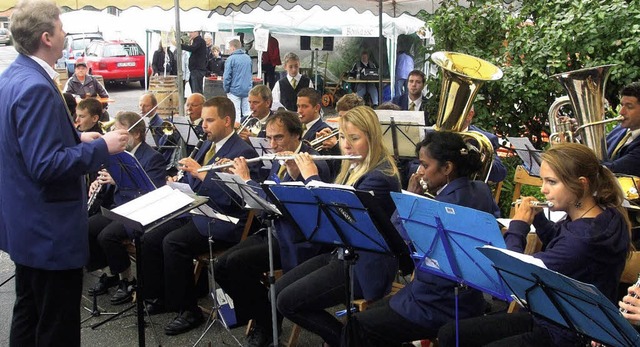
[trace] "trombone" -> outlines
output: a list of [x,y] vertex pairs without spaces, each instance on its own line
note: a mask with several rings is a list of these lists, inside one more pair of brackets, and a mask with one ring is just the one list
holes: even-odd
[[257,136],[259,132],[260,132],[262,127],[259,119],[256,118],[251,116],[248,116],[241,124],[239,128],[237,129],[236,134],[240,134],[246,127],[253,136]]
[[335,128],[328,134],[324,136],[315,139],[311,141],[309,141],[309,144],[314,150],[319,151],[323,148],[322,147],[323,142],[331,138],[331,137],[338,136],[339,132],[339,128]]
[[[273,161],[277,160],[283,162],[289,160],[293,160],[295,157],[292,155],[281,155],[272,154],[252,158],[245,160],[248,164],[257,162],[265,160]],[[311,155],[311,157],[314,161],[319,160],[351,160],[362,159],[362,155]],[[202,166],[197,172],[204,172],[232,167],[234,164],[233,162],[229,162],[224,164],[214,164]]]

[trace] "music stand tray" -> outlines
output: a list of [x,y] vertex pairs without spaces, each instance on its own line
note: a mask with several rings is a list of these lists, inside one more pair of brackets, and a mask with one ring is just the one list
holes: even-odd
[[396,205],[399,232],[413,251],[412,257],[418,261],[416,268],[420,271],[424,271],[479,290],[503,300],[510,301],[508,290],[488,260],[475,247],[486,245],[491,245],[502,248],[506,246],[494,215],[473,209],[437,201],[411,194],[405,194],[392,192],[391,195]]
[[492,261],[499,274],[518,300],[531,312],[535,315],[577,332],[581,335],[609,346],[636,346],[640,344],[640,335],[634,328],[620,313],[617,307],[593,285],[581,282],[561,274],[530,263],[513,256],[502,250],[491,247],[482,247],[478,250]]

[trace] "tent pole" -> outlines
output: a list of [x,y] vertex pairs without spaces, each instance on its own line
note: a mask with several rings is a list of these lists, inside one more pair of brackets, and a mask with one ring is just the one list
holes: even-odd
[[177,72],[177,88],[179,97],[178,98],[179,107],[178,112],[180,116],[184,116],[184,90],[183,83],[182,60],[181,38],[180,19],[180,9],[179,0],[174,0],[175,20],[175,34],[176,50]]
[[383,12],[383,5],[382,0],[378,0],[379,6],[379,36],[378,40],[379,46],[378,69],[379,69],[378,73],[379,77],[378,90],[379,88],[378,97],[378,102],[382,104],[383,96],[383,86],[382,79],[383,75],[382,70],[383,56],[384,58],[383,51],[383,22],[382,18]]

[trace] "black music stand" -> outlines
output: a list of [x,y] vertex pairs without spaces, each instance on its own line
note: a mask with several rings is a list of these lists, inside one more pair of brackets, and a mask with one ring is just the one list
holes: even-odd
[[268,221],[267,233],[269,260],[269,274],[268,279],[272,318],[272,332],[274,341],[278,341],[278,331],[275,284],[275,272],[273,246],[273,233],[275,233],[274,221],[282,215],[279,209],[273,204],[265,200],[257,191],[258,187],[251,186],[244,182],[239,176],[225,173],[217,172],[219,179],[241,199],[239,201],[242,207],[264,212],[262,217]]
[[140,347],[145,346],[144,298],[143,294],[142,257],[142,244],[140,239],[143,234],[154,229],[175,218],[207,202],[208,198],[204,197],[190,197],[168,186],[165,186],[111,210],[102,207],[102,213],[105,217],[121,223],[134,231],[134,242],[136,246],[136,271],[137,275],[136,304],[101,322],[92,326],[92,330],[133,308],[137,307],[138,341]]
[[540,172],[541,158],[540,156],[542,151],[535,149],[529,138],[523,137],[507,137],[508,141],[513,145],[517,155],[523,162],[525,168],[529,174],[536,177],[540,177]]
[[518,257],[511,256],[509,252],[491,247],[480,247],[479,251],[493,261],[493,265],[512,292],[518,302],[522,304],[532,313],[537,316],[574,331],[580,335],[609,346],[640,346],[640,335],[634,328],[620,313],[613,303],[593,285],[578,281],[561,274],[527,262]]
[[389,206],[381,207],[374,197],[372,192],[359,191],[351,189],[347,190],[335,187],[314,187],[310,185],[306,186],[292,185],[262,185],[265,191],[287,218],[295,224],[308,242],[332,245],[340,247],[339,257],[344,263],[346,316],[348,322],[352,315],[350,270],[357,260],[357,250],[390,255],[406,253],[406,246],[392,226],[390,220],[385,220],[386,213],[382,209]]
[[107,170],[112,177],[119,189],[136,190],[143,192],[149,192],[155,190],[156,188],[144,169],[134,155],[126,151],[117,154],[111,155],[108,164]]

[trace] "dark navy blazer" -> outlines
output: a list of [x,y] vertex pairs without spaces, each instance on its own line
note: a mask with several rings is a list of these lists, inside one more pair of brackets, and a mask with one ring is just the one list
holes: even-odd
[[327,128],[333,129],[330,126],[321,119],[320,119],[314,123],[307,131],[302,138],[303,141],[313,141],[316,137],[316,133],[321,130]]
[[15,61],[8,67],[0,77],[0,248],[8,253],[15,263],[35,268],[49,270],[63,270],[81,268],[88,260],[88,222],[86,189],[84,175],[98,170],[101,164],[108,162],[109,155],[106,143],[103,139],[82,143],[57,86],[43,68],[26,55],[19,54]]
[[630,144],[622,148],[616,158],[611,158],[612,153],[620,141],[626,133],[627,129],[617,126],[606,136],[607,152],[609,159],[604,161],[603,165],[609,168],[612,172],[617,173],[638,176],[640,176],[640,137],[635,138]]
[[[393,98],[392,103],[398,105],[401,109],[405,111],[409,109],[408,92],[401,95]],[[422,101],[420,107],[417,111],[424,111],[425,125],[430,126],[428,125],[433,125],[429,119],[429,115],[426,109],[426,105],[429,100],[422,96]]]
[[[218,212],[227,215],[241,219],[237,224],[219,220],[215,220],[205,216],[199,215],[193,215],[192,219],[201,235],[208,236],[210,226],[213,239],[231,242],[239,242],[247,218],[248,212],[241,207],[237,195],[219,182],[216,181],[217,177],[214,171],[209,171],[203,181],[188,174],[184,176],[193,190],[199,195],[209,197],[208,205]],[[235,132],[224,144],[221,148],[217,150],[216,155],[205,165],[212,164],[216,161],[222,158],[234,159],[241,156],[250,159],[258,156],[255,150],[238,136]],[[206,153],[213,143],[207,140],[203,144],[201,148],[194,159],[199,162],[203,159]],[[258,178],[258,171],[261,164],[258,162],[249,165],[251,178]]]
[[[276,235],[280,249],[280,254],[282,269],[285,273],[299,264],[324,251],[328,251],[331,249],[326,247],[305,241],[292,224],[287,220],[278,218],[275,222]],[[331,177],[330,170],[326,161],[316,161],[315,163],[319,172],[319,179],[325,182],[331,182]],[[319,154],[307,145],[302,143],[300,152],[305,152],[314,155]],[[279,172],[280,166],[279,162],[274,162],[269,177],[270,179]],[[286,173],[281,181],[287,183],[295,180]],[[301,174],[296,181],[304,181]]]
[[[435,275],[417,270],[412,281],[391,298],[390,305],[393,310],[408,320],[429,329],[436,329],[455,318],[455,302],[454,289],[457,284],[453,282],[439,277]],[[499,209],[495,203],[489,187],[482,181],[470,181],[465,176],[452,181],[436,196],[436,200],[476,209],[499,216]],[[460,319],[481,315],[485,309],[482,292],[468,288],[460,291],[458,301]]]

